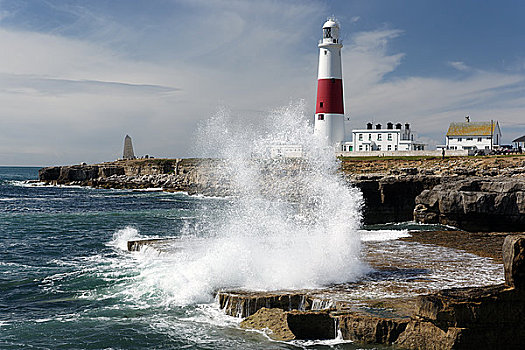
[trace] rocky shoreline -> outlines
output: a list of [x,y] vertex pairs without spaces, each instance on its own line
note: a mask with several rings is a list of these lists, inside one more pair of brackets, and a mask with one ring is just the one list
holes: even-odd
[[[341,171],[349,183],[362,191],[365,203],[363,215],[365,224],[374,224],[415,220],[422,223],[450,225],[464,230],[476,232],[509,231],[523,231],[525,226],[525,156],[470,157],[411,159],[342,159]],[[78,185],[102,188],[136,189],[157,188],[166,191],[183,191],[188,193],[215,196],[233,195],[229,180],[231,173],[223,161],[215,159],[143,159],[120,161],[90,165],[76,165],[43,168],[39,172],[40,181],[52,184]],[[293,159],[253,163],[263,168],[267,178],[261,180],[261,186],[279,193],[277,176],[299,176],[305,165],[302,161]]]
[[[451,225],[466,231],[442,231],[414,232],[402,240],[459,249],[503,263],[505,270],[505,284],[490,286],[446,289],[416,296],[365,299],[357,301],[334,300],[314,291],[278,291],[269,293],[234,290],[218,291],[216,297],[220,308],[228,315],[243,318],[241,328],[264,330],[272,338],[278,340],[309,339],[332,339],[337,336],[363,344],[382,344],[404,349],[520,349],[525,339],[525,242],[525,235],[507,233],[523,232],[525,227],[525,156],[510,157],[481,157],[413,159],[376,159],[372,160],[342,159],[341,172],[350,185],[360,189],[364,199],[364,223],[371,224],[415,220],[422,223]],[[183,191],[188,193],[218,196],[236,195],[230,185],[231,171],[223,161],[215,159],[151,159],[45,168],[39,171],[40,180],[50,184],[80,185],[102,188],[136,189],[155,188],[166,191]],[[253,165],[261,168],[260,187],[267,190],[268,194],[288,193],[293,201],[302,194],[300,188],[281,190],[278,176],[300,176],[306,165],[300,160],[282,159],[275,161],[254,161]],[[149,244],[160,251],[173,249],[170,240],[155,239],[128,242],[128,250],[135,251]]]
[[233,291],[222,291],[218,293],[219,305],[227,314],[245,318],[241,323],[241,328],[265,330],[271,338],[278,340],[311,339],[333,339],[337,333],[344,339],[364,344],[394,345],[398,349],[521,349],[525,340],[525,325],[523,321],[525,310],[525,235],[510,235],[504,239],[502,259],[505,267],[505,284],[482,287],[452,288],[413,298],[393,298],[382,300],[366,300],[357,305],[350,303],[323,303],[307,292],[258,293]]
[[[240,328],[261,330],[271,338],[279,341],[340,338],[362,344],[385,345],[401,349],[521,349],[525,338],[525,324],[523,320],[525,313],[525,234],[508,235],[501,233],[483,234],[469,234],[456,243],[455,248],[471,250],[477,244],[470,244],[471,238],[478,243],[493,239],[493,243],[484,248],[485,255],[498,256],[505,269],[505,284],[478,287],[452,288],[413,297],[392,297],[380,299],[376,298],[353,300],[338,299],[339,294],[335,291],[311,290],[260,292],[237,290],[222,290],[217,292],[216,299],[220,308],[228,315],[242,318]],[[439,244],[443,242],[449,247],[462,233],[447,231],[439,234],[437,239],[430,233],[404,239],[425,243]],[[169,246],[169,240],[128,241],[129,251],[139,250],[146,245],[150,245],[155,249],[163,249]],[[449,233],[449,240],[444,239]]]

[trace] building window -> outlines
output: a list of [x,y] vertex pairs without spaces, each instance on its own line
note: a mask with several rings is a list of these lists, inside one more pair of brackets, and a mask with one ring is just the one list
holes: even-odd
[[359,145],[359,151],[362,151],[363,147],[362,145]]
[[482,142],[482,137],[478,137],[478,142]]
[[391,145],[388,145],[387,148],[388,151],[391,151],[392,147]]
[[324,120],[324,114],[319,114],[318,116],[318,120]]
[[323,102],[320,102],[320,108],[323,108]]
[[372,140],[372,134],[368,134],[368,140]]
[[395,149],[397,152],[398,148],[398,145],[395,145]]
[[473,139],[471,136],[470,138],[466,138],[467,141],[472,141]]
[[381,151],[381,145],[378,145],[377,148],[378,151]]
[[358,136],[358,140],[361,141],[363,140],[363,134],[359,134]]
[[392,140],[392,135],[390,132],[387,136],[387,140],[390,141]]
[[460,136],[458,139],[458,142],[462,142],[462,138]]
[[377,136],[377,140],[380,141],[382,140],[382,134],[378,134]]
[[327,55],[327,50],[324,50],[324,54]]

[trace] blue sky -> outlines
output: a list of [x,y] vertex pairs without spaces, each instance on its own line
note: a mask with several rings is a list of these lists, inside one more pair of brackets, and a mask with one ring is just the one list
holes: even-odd
[[443,143],[448,124],[470,115],[472,120],[500,120],[505,143],[525,133],[525,1],[401,1],[321,1],[157,0],[143,1],[121,0],[59,1],[55,0],[0,0],[0,165],[44,165],[113,160],[120,155],[125,134],[131,134],[137,154],[152,154],[158,157],[184,157],[194,155],[194,132],[198,124],[226,105],[237,118],[252,120],[293,101],[305,100],[307,116],[314,114],[318,45],[323,21],[333,13],[340,22],[344,39],[343,60],[346,111],[352,120],[346,127],[359,129],[369,120],[380,122],[410,122],[423,140],[432,145]]

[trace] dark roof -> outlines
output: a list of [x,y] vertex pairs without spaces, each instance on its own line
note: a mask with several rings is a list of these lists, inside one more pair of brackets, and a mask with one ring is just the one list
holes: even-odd
[[525,142],[525,135],[523,136],[522,136],[512,141],[513,142]]

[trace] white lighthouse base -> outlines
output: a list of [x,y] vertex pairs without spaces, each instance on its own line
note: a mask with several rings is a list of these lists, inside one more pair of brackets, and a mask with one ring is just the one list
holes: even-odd
[[325,140],[324,141],[327,146],[333,146],[336,151],[341,151],[341,148],[344,141],[345,134],[344,115],[340,114],[328,114],[320,113],[315,115],[314,133],[321,141]]

